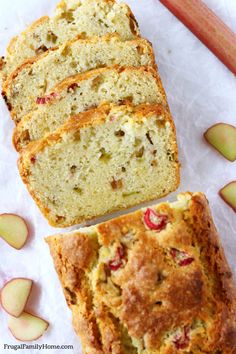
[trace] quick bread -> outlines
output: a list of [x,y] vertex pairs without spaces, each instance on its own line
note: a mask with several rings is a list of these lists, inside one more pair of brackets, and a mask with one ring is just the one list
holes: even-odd
[[95,37],[83,40],[79,39],[67,42],[55,50],[48,51],[40,56],[28,60],[13,72],[3,86],[3,96],[12,112],[13,118],[16,122],[20,121],[25,115],[35,108],[37,98],[46,95],[57,84],[67,77],[97,68],[109,66],[116,64],[122,66],[132,66],[136,67],[143,66],[152,66],[156,68],[155,60],[153,50],[151,44],[146,40],[139,38],[134,40],[122,41],[120,37],[116,35],[102,37]]
[[5,78],[20,65],[26,60],[42,53],[67,41],[79,36],[81,38],[89,37],[97,35],[105,35],[111,33],[117,33],[124,39],[132,39],[139,35],[139,31],[137,23],[131,11],[127,5],[123,3],[117,3],[113,0],[62,0],[58,5],[52,17],[43,17],[36,21],[18,36],[13,38],[7,49],[5,60],[3,63],[2,73]]
[[46,238],[64,293],[68,305],[72,311],[74,328],[82,341],[83,353],[90,354],[112,353],[117,354],[144,354],[211,353],[234,354],[236,349],[236,289],[211,214],[206,197],[201,193],[186,193],[178,196],[178,201],[171,203],[166,202],[84,229]]
[[77,224],[112,212],[116,210],[124,209],[142,202],[162,197],[175,190],[179,184],[179,168],[175,129],[174,124],[169,112],[163,109],[161,105],[121,106],[107,105],[82,113],[78,116],[72,117],[67,123],[52,134],[39,141],[30,144],[23,150],[18,163],[20,174],[31,195],[51,225],[57,227],[65,227]]
[[152,67],[142,67],[138,68],[132,67],[116,67],[105,68],[93,70],[89,72],[65,79],[64,81],[52,89],[51,93],[42,97],[37,98],[37,109],[22,119],[15,129],[13,136],[13,142],[18,152],[30,142],[41,138],[46,134],[52,132],[63,124],[71,116],[97,106],[102,103],[119,103],[130,102],[136,105],[144,103],[160,103],[167,108],[167,99],[158,73]]

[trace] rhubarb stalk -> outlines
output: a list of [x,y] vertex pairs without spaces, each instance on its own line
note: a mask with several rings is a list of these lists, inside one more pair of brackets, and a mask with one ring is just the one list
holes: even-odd
[[207,7],[201,0],[159,0],[164,5],[194,34],[228,67],[232,71],[235,76],[236,74],[236,34],[219,19],[214,12]]

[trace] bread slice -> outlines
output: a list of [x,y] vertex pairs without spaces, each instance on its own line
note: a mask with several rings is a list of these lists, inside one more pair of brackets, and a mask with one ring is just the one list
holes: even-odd
[[178,196],[178,201],[171,203],[164,203],[123,216],[92,227],[46,238],[64,293],[68,305],[72,311],[75,331],[81,337],[84,353],[148,354],[191,353],[236,353],[236,288],[216,230],[206,198],[202,193],[186,193]]
[[124,39],[131,39],[139,35],[139,31],[137,23],[129,7],[123,3],[117,3],[113,0],[62,0],[58,5],[54,13],[51,18],[45,16],[35,22],[19,35],[13,39],[7,49],[3,73],[6,77],[27,59],[38,55],[46,51],[78,36],[82,38],[98,35],[103,35],[111,33],[118,33]]
[[118,103],[124,101],[131,102],[135,105],[146,103],[161,103],[165,106],[167,106],[166,96],[160,79],[156,71],[149,67],[142,67],[138,68],[130,67],[113,67],[111,68],[104,68],[95,70],[66,79],[60,84],[56,86],[50,94],[44,97],[38,98],[38,106],[36,110],[23,118],[16,128],[13,137],[13,141],[15,146],[18,151],[25,146],[31,141],[42,138],[47,133],[52,132],[67,120],[71,115],[75,115],[81,112],[97,106],[102,103]]
[[144,39],[138,38],[134,40],[122,41],[119,36],[113,35],[114,36],[97,37],[90,39],[83,40],[77,39],[60,46],[57,50],[53,50],[27,61],[16,70],[12,74],[3,86],[3,95],[14,114],[14,118],[17,122],[25,115],[35,108],[37,98],[47,94],[54,86],[64,79],[70,76],[97,68],[109,66],[116,64],[130,66],[151,66],[156,67],[153,49],[150,43]]
[[169,113],[159,105],[123,106],[105,105],[72,118],[54,133],[39,141],[30,144],[23,151],[19,160],[19,170],[22,178],[32,196],[51,225],[58,227],[64,227],[74,225],[117,210],[124,209],[142,202],[162,197],[176,189],[179,184],[179,168],[177,148],[174,124]]

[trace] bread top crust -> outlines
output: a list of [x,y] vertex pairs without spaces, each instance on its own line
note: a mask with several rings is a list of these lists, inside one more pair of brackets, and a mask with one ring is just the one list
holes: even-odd
[[178,353],[182,350],[186,353],[236,353],[236,294],[235,285],[214,225],[206,198],[202,193],[186,193],[179,196],[179,202],[171,204],[165,203],[152,207],[152,211],[168,217],[166,227],[159,231],[151,230],[145,219],[146,210],[141,210],[84,230],[67,234],[52,236],[47,238],[58,275],[61,281],[67,302],[72,310],[75,330],[81,337],[87,353],[143,353],[147,354],[164,353]]

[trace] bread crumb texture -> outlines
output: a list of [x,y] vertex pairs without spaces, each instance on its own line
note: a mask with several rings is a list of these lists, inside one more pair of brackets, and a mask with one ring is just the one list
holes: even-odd
[[13,137],[13,141],[16,148],[19,151],[26,146],[29,142],[37,140],[49,133],[53,132],[69,119],[71,116],[98,106],[103,103],[113,103],[120,104],[128,102],[137,105],[144,103],[161,103],[164,107],[168,107],[167,100],[159,74],[151,67],[125,67],[116,66],[105,68],[97,69],[67,78],[55,87],[48,95],[38,98],[36,109],[22,119],[15,129]]
[[45,52],[49,49],[56,47],[76,37],[83,38],[99,35],[105,35],[111,33],[116,33],[120,35],[123,40],[132,39],[139,35],[139,31],[137,23],[129,7],[123,3],[117,3],[112,0],[62,0],[58,5],[51,18],[45,16],[36,21],[18,36],[14,37],[10,43],[7,49],[5,60],[2,70],[5,78],[28,58],[32,58]]
[[151,44],[146,40],[139,38],[133,40],[123,41],[118,35],[110,35],[103,37],[95,37],[88,39],[77,39],[63,44],[58,49],[50,50],[43,54],[28,60],[13,72],[3,86],[3,94],[10,108],[13,119],[18,122],[28,113],[35,108],[40,97],[47,95],[54,86],[66,78],[73,75],[88,71],[92,69],[115,65],[140,67],[138,66],[149,66],[156,67],[153,50]]
[[139,203],[161,197],[176,189],[179,183],[179,164],[174,123],[169,113],[159,105],[121,106],[106,105],[80,114],[72,118],[56,132],[39,141],[29,144],[27,148],[23,150],[18,164],[21,176],[33,197],[46,217],[53,226],[61,227],[73,225],[114,211],[130,207]]
[[202,193],[186,193],[178,196],[178,201],[173,203],[164,203],[111,220],[99,225],[66,234],[51,236],[46,239],[50,247],[51,254],[62,285],[67,303],[73,314],[73,322],[76,333],[81,337],[84,353],[110,353],[114,354],[133,353],[151,354],[160,353],[236,353],[236,295],[231,273],[229,268],[212,219],[207,200]]

